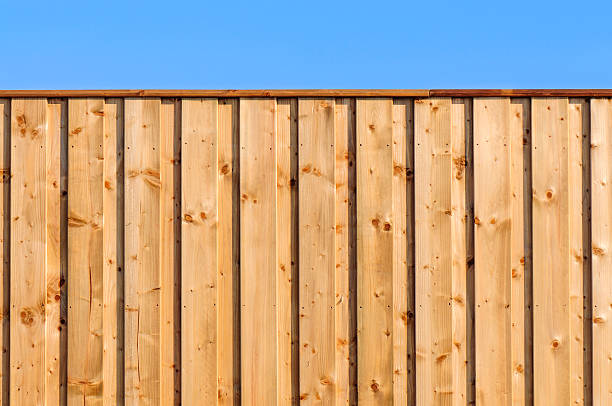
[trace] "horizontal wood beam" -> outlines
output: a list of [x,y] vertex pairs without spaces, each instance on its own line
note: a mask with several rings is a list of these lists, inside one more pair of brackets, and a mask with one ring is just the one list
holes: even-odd
[[0,97],[428,97],[430,91],[426,90],[402,89],[270,89],[236,90],[232,89],[224,90],[176,89],[128,89],[124,90],[119,89],[115,90],[0,90]]
[[432,89],[428,92],[430,97],[612,97],[612,89]]
[[36,97],[60,98],[67,97],[175,97],[240,97],[244,98],[253,97],[391,97],[612,97],[612,89],[430,89],[289,89],[228,89],[224,90],[196,89],[95,89],[93,90],[0,90],[0,96],[5,98]]

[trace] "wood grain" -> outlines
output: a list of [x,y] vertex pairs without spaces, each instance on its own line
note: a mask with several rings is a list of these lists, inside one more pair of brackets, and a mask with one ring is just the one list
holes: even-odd
[[416,311],[417,397],[417,405],[442,404],[457,404],[465,402],[466,378],[466,316],[465,301],[466,296],[465,203],[465,194],[463,176],[465,125],[467,106],[462,106],[463,101],[459,101],[457,106],[450,98],[415,99],[415,221]]
[[300,254],[299,258],[300,344],[300,403],[332,405],[335,401],[335,384],[334,386],[336,344],[334,340],[335,328],[335,260],[336,202],[335,159],[335,101],[331,99],[299,99],[299,185],[299,205]]
[[12,146],[11,165],[11,265],[10,358],[11,404],[21,404],[42,405],[45,401],[45,317],[47,297],[46,280],[46,156],[47,100],[39,99],[12,99],[11,104],[11,142]]
[[7,99],[0,99],[0,157],[2,161],[0,165],[2,184],[0,208],[0,238],[2,243],[0,263],[2,272],[0,278],[1,285],[0,290],[1,297],[0,302],[0,314],[1,318],[0,337],[1,348],[0,355],[1,370],[0,381],[0,405],[9,405],[10,382],[10,365],[9,361],[10,331],[9,315],[10,309],[10,225],[11,221],[10,214],[11,201],[10,196],[10,185],[11,173],[10,169],[11,147],[11,102]]
[[[581,177],[576,176],[575,165],[580,165],[582,157],[581,151],[582,139],[570,135],[569,103],[567,98],[542,99],[536,97],[532,102],[532,115],[533,147],[532,151],[533,171],[533,242],[534,362],[534,404],[551,403],[557,404],[582,403],[582,391],[576,393],[571,382],[582,362],[582,351],[576,353],[576,346],[571,344],[582,331],[575,331],[575,324],[571,323],[571,300],[570,284],[574,272],[581,272],[582,252],[581,208],[582,196]],[[579,238],[569,238],[576,233]],[[577,360],[576,364],[571,363],[573,359]]]
[[67,107],[65,102],[49,103],[47,112],[46,195],[46,213],[48,217],[46,225],[46,260],[47,272],[46,276],[47,292],[45,323],[45,369],[46,373],[45,390],[45,402],[50,405],[62,403],[65,396],[62,391],[64,383],[61,366],[63,353],[61,340],[63,327],[61,321],[64,316],[61,306],[61,300],[66,291],[62,287],[65,276],[62,271],[61,256],[61,193],[60,189],[62,153],[62,144],[61,140],[64,135],[65,122],[63,111]]
[[161,228],[160,201],[160,99],[153,98],[141,99],[127,98],[125,104],[125,258],[125,405],[148,404],[157,404],[160,400],[160,284],[160,232]]
[[[397,201],[394,205],[394,215],[404,227],[397,227],[394,231],[394,252],[396,256],[394,263],[394,295],[398,296],[394,301],[395,310],[394,319],[396,330],[402,334],[395,335],[394,354],[394,362],[399,368],[401,378],[395,380],[399,383],[394,386],[395,397],[394,402],[404,402],[404,395],[408,404],[416,404],[416,382],[415,318],[415,271],[414,192],[414,101],[410,99],[395,99],[393,108],[394,166],[394,197]],[[396,288],[396,282],[405,292]],[[394,366],[394,373],[398,369]]]
[[239,103],[237,99],[225,99],[218,102],[218,205],[218,289],[218,333],[217,349],[218,357],[218,405],[233,405],[238,403],[240,398],[240,309],[238,301],[239,289],[239,235],[238,231],[239,209],[238,161],[239,143],[238,135]]
[[211,404],[217,400],[217,223],[217,124],[218,108],[216,99],[183,99],[182,104],[182,175],[182,220],[181,243],[182,304],[181,325],[182,336],[181,347],[181,365],[182,377],[181,400],[184,405]]
[[[357,118],[356,124],[357,144],[357,242],[358,358],[358,388],[359,404],[389,405],[393,403],[393,230],[397,226],[393,217],[392,189],[393,173],[393,132],[392,128],[393,112],[392,99],[358,99],[356,104]],[[370,348],[378,348],[376,353],[367,350]]]
[[0,131],[3,178],[0,207],[3,273],[0,277],[1,404],[65,405],[296,404],[456,405],[607,404],[611,379],[608,321],[612,292],[608,278],[609,203],[608,182],[612,107],[608,98],[586,98],[609,90],[445,89],[441,90],[310,90],[157,90],[43,91],[15,91],[23,97],[0,99]]
[[612,259],[610,255],[610,248],[612,241],[612,194],[610,190],[609,180],[612,175],[612,163],[609,158],[612,151],[612,102],[608,99],[592,99],[590,103],[591,113],[591,140],[592,196],[591,200],[592,210],[592,305],[593,312],[592,319],[593,387],[593,405],[603,405],[612,403],[612,363],[610,359],[612,352],[612,277],[609,272],[612,267]]
[[466,170],[466,138],[473,136],[468,133],[469,123],[472,118],[472,104],[470,100],[462,99],[451,99],[451,129],[450,156],[452,164],[451,175],[451,233],[452,257],[451,261],[452,275],[451,301],[452,317],[452,360],[453,404],[464,404],[467,400],[466,388],[467,374],[467,315],[466,308],[467,286],[467,245]]
[[122,237],[122,231],[119,227],[119,218],[122,209],[118,202],[122,198],[119,187],[121,179],[119,175],[121,166],[123,138],[123,101],[119,99],[109,99],[104,103],[103,142],[102,146],[104,159],[103,168],[102,202],[104,223],[103,228],[103,329],[102,333],[103,345],[103,371],[102,378],[103,402],[104,406],[109,406],[121,403],[122,399],[122,366],[119,360],[123,358],[120,337],[123,328],[119,314],[122,297],[119,286],[120,274],[123,266],[121,253]]
[[408,146],[411,141],[411,133],[408,129],[410,122],[412,104],[410,100],[403,99],[394,101],[393,108],[393,136],[392,141],[393,167],[392,190],[392,215],[394,220],[393,235],[393,405],[406,405],[409,399],[413,401],[409,388],[409,375],[414,369],[409,366],[409,360],[413,359],[409,349],[409,292],[413,286],[409,277],[408,252],[409,246],[408,241],[412,232],[408,227],[408,150]]
[[335,335],[336,405],[354,405],[357,399],[356,384],[356,325],[357,321],[355,304],[356,282],[356,276],[355,267],[356,263],[355,184],[355,143],[356,139],[355,128],[355,100],[343,98],[335,100],[335,194]]
[[68,249],[71,253],[68,259],[68,342],[68,405],[84,405],[98,403],[102,397],[102,367],[103,339],[102,333],[103,305],[103,166],[104,99],[73,99],[69,101],[68,132],[69,161],[68,184]]
[[180,249],[181,235],[181,212],[180,164],[181,138],[181,102],[175,99],[164,99],[161,103],[160,117],[161,155],[160,187],[161,199],[161,268],[161,334],[160,338],[161,358],[162,363],[160,372],[161,386],[161,405],[179,405],[181,401],[181,334],[181,253]]
[[585,350],[584,343],[584,277],[583,272],[589,272],[589,268],[584,268],[583,221],[585,209],[583,205],[583,190],[588,185],[583,185],[583,170],[584,166],[583,157],[583,137],[590,127],[588,116],[588,100],[570,97],[568,107],[569,152],[568,173],[569,207],[570,216],[569,221],[570,234],[569,239],[570,259],[569,264],[569,280],[570,346],[570,397],[574,404],[581,405],[585,404],[584,354]]
[[277,284],[277,309],[285,309],[277,314],[278,376],[278,405],[296,404],[300,401],[299,362],[299,314],[300,308],[297,302],[299,284],[298,235],[299,231],[298,208],[298,132],[297,120],[298,114],[298,99],[278,99],[276,119],[277,131],[277,161],[276,180],[277,222],[276,226],[277,246],[276,270]]
[[[241,204],[240,216],[241,232],[240,244],[241,250],[241,322],[242,400],[243,404],[261,404],[272,405],[282,403],[278,398],[277,309],[277,260],[276,251],[277,243],[276,196],[277,160],[276,99],[240,99],[240,163],[241,173],[240,182]],[[248,221],[257,217],[257,222]]]
[[475,287],[476,309],[476,390],[478,403],[493,404],[519,405],[524,404],[524,301],[523,188],[523,104],[511,104],[510,98],[480,98],[474,101],[475,220],[475,262],[476,266]]

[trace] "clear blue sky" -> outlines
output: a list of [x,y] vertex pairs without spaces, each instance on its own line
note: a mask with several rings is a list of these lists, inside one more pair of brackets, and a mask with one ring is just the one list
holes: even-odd
[[545,88],[612,88],[612,1],[597,1],[480,0],[358,1],[331,0],[235,1],[113,1],[33,1],[0,1],[0,89],[169,88]]

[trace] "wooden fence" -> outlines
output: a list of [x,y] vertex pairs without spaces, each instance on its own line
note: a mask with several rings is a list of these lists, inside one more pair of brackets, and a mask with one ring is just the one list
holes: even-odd
[[4,179],[0,195],[2,248],[0,353],[2,405],[286,405],[295,404],[354,405],[612,405],[612,103],[610,91],[368,91],[173,92],[156,91],[6,92],[0,102],[0,155]]

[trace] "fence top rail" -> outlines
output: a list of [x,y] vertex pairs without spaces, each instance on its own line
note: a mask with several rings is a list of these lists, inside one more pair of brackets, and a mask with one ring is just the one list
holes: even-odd
[[204,89],[104,89],[82,90],[0,90],[0,97],[10,98],[43,97],[154,97],[293,97],[612,97],[612,89],[228,89],[224,90]]

